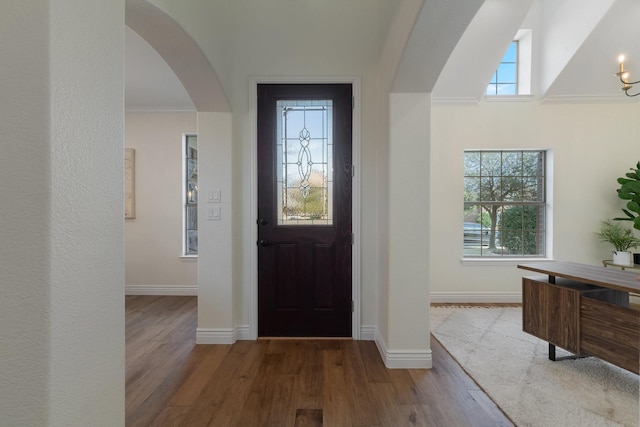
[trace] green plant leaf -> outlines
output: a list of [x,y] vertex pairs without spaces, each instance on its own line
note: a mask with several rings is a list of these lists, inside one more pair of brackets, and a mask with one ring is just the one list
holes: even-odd
[[626,206],[629,211],[639,213],[640,211],[640,205],[637,201],[633,200],[632,200],[628,202]]

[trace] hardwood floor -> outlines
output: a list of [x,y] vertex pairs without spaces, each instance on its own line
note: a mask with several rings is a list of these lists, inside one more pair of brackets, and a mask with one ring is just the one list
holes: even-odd
[[195,345],[196,315],[196,297],[126,296],[126,426],[332,426],[513,426],[511,422],[432,337],[433,366],[431,370],[408,369],[386,370],[374,342],[345,340],[274,340],[240,341],[232,345]]

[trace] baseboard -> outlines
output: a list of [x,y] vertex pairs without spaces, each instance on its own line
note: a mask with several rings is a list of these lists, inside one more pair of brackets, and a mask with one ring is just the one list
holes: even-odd
[[234,328],[197,328],[196,333],[196,344],[232,344],[239,340],[251,340],[249,325],[241,325]]
[[432,292],[430,295],[430,302],[433,303],[522,303],[522,296],[521,292]]
[[375,325],[361,325],[360,332],[360,340],[367,341],[375,341],[376,339],[377,329]]
[[384,340],[377,331],[378,330],[374,326],[375,332],[375,343],[386,367],[390,369],[432,369],[432,354],[431,350],[398,350],[388,349]]
[[157,286],[137,286],[125,286],[125,295],[159,295],[182,296],[197,296],[197,286],[167,286],[163,285]]

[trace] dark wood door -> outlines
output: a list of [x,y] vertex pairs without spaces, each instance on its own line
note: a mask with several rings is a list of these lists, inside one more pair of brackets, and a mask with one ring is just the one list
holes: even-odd
[[258,89],[257,116],[258,172],[258,336],[287,336],[352,337],[351,325],[352,301],[352,88],[350,84],[259,84]]

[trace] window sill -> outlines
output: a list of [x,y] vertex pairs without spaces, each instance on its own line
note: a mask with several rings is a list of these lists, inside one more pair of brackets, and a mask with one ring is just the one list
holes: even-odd
[[461,258],[460,261],[462,265],[489,266],[505,265],[509,266],[513,266],[524,263],[537,262],[555,262],[556,260],[552,258],[539,258],[535,257],[527,258],[479,258]]
[[179,257],[183,260],[188,261],[196,261],[198,260],[198,256],[197,254],[195,255],[182,255]]

